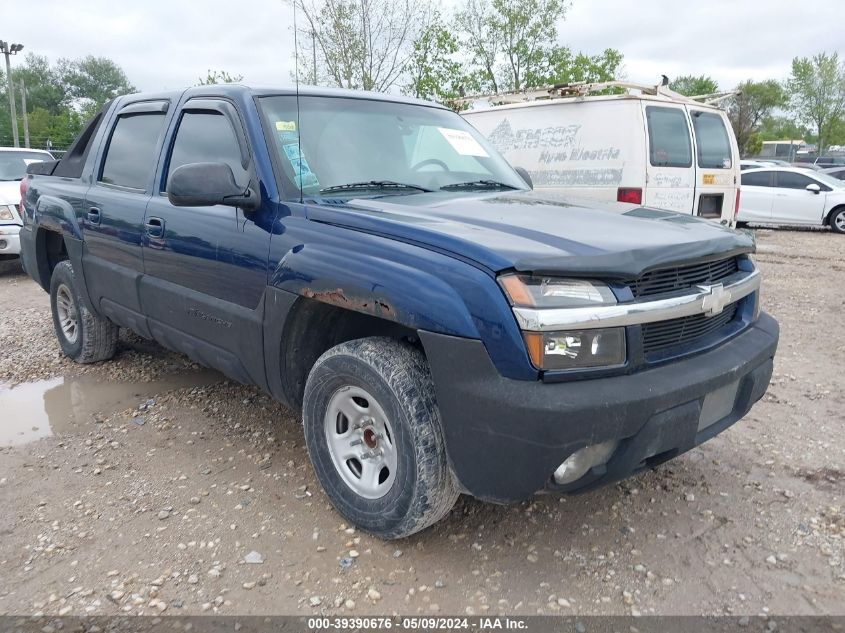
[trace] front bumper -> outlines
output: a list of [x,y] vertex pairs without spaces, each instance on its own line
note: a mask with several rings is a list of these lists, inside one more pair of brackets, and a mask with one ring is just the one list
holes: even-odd
[[[513,380],[502,377],[494,367],[481,341],[425,332],[419,333],[431,366],[451,466],[464,491],[488,501],[513,502],[524,500],[541,490],[551,488],[566,492],[583,491],[617,481],[678,455],[707,440],[742,418],[765,392],[770,381],[779,334],[778,322],[764,312],[752,326],[710,351],[628,375],[555,383]],[[610,440],[620,440],[620,445],[607,464],[594,468],[575,483],[560,487],[552,484],[552,473],[570,455],[581,448]],[[732,409],[705,427],[699,428],[705,396],[732,383],[738,385]]]
[[21,228],[19,225],[5,225],[0,225],[0,255],[20,255],[20,241],[19,236]]

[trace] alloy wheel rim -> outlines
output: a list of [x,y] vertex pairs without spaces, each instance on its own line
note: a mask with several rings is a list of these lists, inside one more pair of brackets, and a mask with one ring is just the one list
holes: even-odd
[[384,411],[372,395],[360,387],[346,386],[335,392],[330,399],[324,419],[324,430],[329,453],[335,468],[347,486],[359,496],[369,499],[378,499],[389,493],[396,476],[398,457],[393,431]]
[[839,213],[834,220],[836,226],[839,231],[845,232],[845,213]]
[[65,284],[61,284],[57,289],[56,298],[56,308],[60,327],[63,335],[69,343],[74,344],[79,336],[78,311],[70,289]]

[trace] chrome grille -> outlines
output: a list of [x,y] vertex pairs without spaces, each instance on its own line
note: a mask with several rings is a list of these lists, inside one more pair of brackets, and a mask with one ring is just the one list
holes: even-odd
[[646,356],[676,346],[691,343],[697,340],[715,332],[729,324],[737,316],[738,302],[725,308],[720,314],[710,317],[700,314],[664,321],[645,324],[642,327],[644,350]]
[[648,272],[636,279],[627,281],[635,298],[660,294],[686,289],[699,284],[717,283],[738,271],[738,264],[736,256],[722,260],[702,263],[687,266],[661,269]]

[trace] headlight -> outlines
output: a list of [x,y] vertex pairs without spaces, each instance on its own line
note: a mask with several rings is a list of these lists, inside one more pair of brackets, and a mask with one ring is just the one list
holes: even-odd
[[565,370],[617,366],[624,365],[626,358],[625,328],[606,328],[553,332],[524,332],[523,334],[531,361],[538,368],[544,370]]
[[[626,349],[625,328],[618,327],[544,332],[527,331],[523,333],[530,359],[537,368],[543,370],[568,370],[620,366],[626,363]],[[499,283],[515,308],[555,309],[580,308],[613,305],[617,303],[615,295],[605,283],[587,280],[511,274],[499,277]]]
[[617,303],[615,296],[607,285],[587,280],[562,278],[534,277],[529,275],[511,274],[499,277],[499,282],[514,306],[533,308],[554,308],[587,307],[601,305],[613,305]]
[[6,206],[0,206],[0,221],[11,221],[16,219],[15,215],[10,207]]

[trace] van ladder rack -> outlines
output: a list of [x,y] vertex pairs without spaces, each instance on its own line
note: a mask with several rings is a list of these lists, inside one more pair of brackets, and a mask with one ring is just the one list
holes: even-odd
[[496,93],[468,95],[456,100],[461,104],[470,104],[475,101],[486,100],[498,104],[508,104],[542,100],[546,100],[566,98],[582,98],[594,93],[610,89],[623,89],[628,95],[637,90],[640,94],[654,96],[660,95],[674,101],[693,103],[703,103],[707,105],[713,105],[735,94],[740,94],[736,91],[716,93],[692,97],[688,97],[673,91],[663,84],[651,85],[625,81],[590,82],[583,82],[564,83]]

